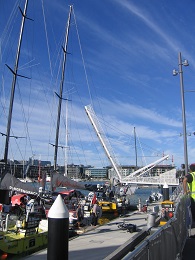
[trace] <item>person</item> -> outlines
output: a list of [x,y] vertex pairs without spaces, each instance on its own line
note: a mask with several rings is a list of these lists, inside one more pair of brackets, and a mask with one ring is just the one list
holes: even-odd
[[97,201],[95,201],[92,208],[91,217],[91,225],[96,226],[97,222],[97,218],[96,220],[97,216],[96,212],[97,206]]
[[114,197],[114,194],[112,189],[109,194],[109,198],[111,202]]
[[96,199],[94,206],[93,204],[92,213],[92,217],[91,224],[95,226],[98,224],[98,218],[100,218],[102,214],[102,210],[100,206],[98,201]]
[[95,203],[96,205],[97,200],[97,197],[95,193],[94,194],[94,195],[91,202],[93,206]]
[[193,220],[194,222],[195,220],[195,163],[191,164],[189,168],[190,170],[190,171],[185,177],[184,175],[183,184],[183,188],[184,194],[188,194],[190,195],[191,203],[190,208],[191,206],[191,212]]
[[97,211],[96,209],[97,213],[98,219],[101,218],[102,214],[102,208],[98,202],[97,207]]
[[102,200],[106,200],[106,195],[105,191],[103,191],[102,196]]
[[79,229],[81,224],[81,223],[83,219],[83,214],[81,204],[79,204],[76,210],[77,223],[78,227]]

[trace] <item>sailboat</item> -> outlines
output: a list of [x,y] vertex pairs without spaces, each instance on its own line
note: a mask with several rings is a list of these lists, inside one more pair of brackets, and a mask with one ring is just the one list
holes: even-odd
[[[51,144],[54,148],[54,170],[50,175],[51,187],[51,191],[54,191],[57,187],[61,186],[74,188],[79,189],[86,189],[86,186],[82,184],[75,180],[73,180],[67,177],[67,166],[66,155],[65,158],[66,163],[65,167],[65,171],[64,175],[58,173],[57,168],[57,159],[59,144],[58,146],[59,140],[59,133],[60,125],[61,113],[62,101],[65,100],[66,102],[66,115],[67,113],[68,106],[67,105],[69,100],[67,98],[63,98],[64,75],[65,73],[66,59],[68,52],[67,50],[68,46],[68,39],[72,12],[73,6],[70,6],[69,14],[68,19],[64,44],[63,48],[62,46],[63,53],[62,72],[61,77],[60,88],[60,92],[58,95],[55,91],[55,93],[58,98],[59,102],[58,103],[58,107],[57,122],[56,129],[55,144]],[[67,114],[66,116],[66,143],[65,150],[67,147],[67,134],[68,136],[67,129]]]
[[[64,175],[58,173],[57,168],[57,159],[59,144],[58,146],[59,140],[59,131],[60,127],[61,111],[62,101],[65,100],[66,102],[66,143],[65,150],[67,147],[67,113],[68,107],[67,105],[69,100],[64,98],[63,97],[64,74],[65,73],[66,59],[68,52],[67,53],[68,44],[68,40],[71,18],[72,10],[72,6],[70,6],[69,15],[68,19],[65,39],[63,48],[63,54],[62,71],[60,87],[60,94],[55,93],[59,100],[58,105],[58,110],[56,130],[55,144],[51,144],[54,148],[54,171],[52,172],[50,177],[51,179],[50,184],[51,182],[51,189],[52,197],[56,197],[56,194],[61,194],[61,196],[65,195],[66,198],[64,200],[69,210],[69,221],[71,224],[71,219],[76,218],[76,210],[75,205],[79,204],[78,203],[78,198],[81,194],[78,195],[79,191],[72,189],[68,191],[67,190],[59,192],[55,192],[56,188],[60,186],[65,187],[69,187],[77,189],[86,189],[85,185],[81,184],[77,180],[73,180],[67,177],[67,159],[65,154],[65,171]],[[45,205],[48,213],[50,206],[51,208],[51,203]]]
[[[43,219],[43,206],[42,202],[44,199],[44,194],[38,190],[38,188],[28,183],[22,182],[13,175],[9,173],[7,165],[8,165],[8,153],[10,134],[15,87],[16,82],[18,75],[19,56],[20,52],[25,21],[27,18],[26,13],[27,15],[28,0],[25,0],[24,11],[20,10],[22,14],[22,20],[18,45],[14,70],[7,66],[13,74],[13,78],[8,119],[7,128],[7,133],[2,135],[6,136],[4,159],[5,168],[0,181],[0,203],[8,205],[12,202],[14,212],[2,212],[0,209],[0,249],[1,253],[12,254],[27,254],[37,250],[47,245],[47,220]],[[51,176],[51,182],[53,187],[65,186],[80,189],[86,189],[84,185],[78,182],[72,180],[60,174],[56,170],[57,159],[58,137],[59,131],[56,132],[56,138],[54,160],[54,172]],[[61,104],[63,88],[63,80],[62,80],[60,90],[59,100],[57,128],[59,130]],[[67,51],[67,36],[66,37],[65,46],[62,48],[64,52],[64,59],[62,73],[62,79],[64,76],[65,63]],[[69,29],[72,6],[70,8],[67,29],[67,34]],[[17,196],[12,194],[17,191]],[[26,200],[28,196],[30,196],[30,200]],[[45,213],[46,211],[44,207]]]
[[0,184],[0,189],[5,190],[5,194],[9,194],[6,192],[9,190],[14,191],[21,192],[25,193],[26,192],[33,195],[38,194],[38,189],[35,187],[26,183],[24,183],[20,181],[11,174],[9,173],[8,166],[8,156],[10,137],[16,138],[17,139],[21,137],[19,137],[14,135],[12,136],[10,135],[11,129],[12,115],[14,100],[16,81],[17,83],[17,77],[21,76],[19,77],[28,78],[26,77],[18,74],[18,68],[21,48],[24,29],[24,27],[26,19],[30,19],[26,16],[28,4],[28,0],[25,1],[24,11],[20,10],[22,15],[22,19],[19,37],[17,50],[15,62],[14,70],[12,69],[7,65],[6,65],[9,69],[13,75],[11,92],[10,99],[9,110],[6,133],[1,133],[2,135],[6,137],[5,144],[4,153],[4,157],[3,162],[5,166],[4,171],[1,177]]
[[[37,189],[31,185],[24,183],[20,181],[9,173],[7,168],[8,162],[8,153],[10,134],[15,88],[17,78],[18,74],[18,67],[23,34],[28,4],[28,0],[26,0],[23,13],[21,10],[22,15],[22,19],[19,38],[15,64],[14,71],[7,65],[13,74],[12,88],[11,92],[10,101],[9,113],[8,117],[6,138],[4,156],[5,169],[3,174],[1,178],[0,189],[1,194],[0,199],[1,204],[0,219],[0,250],[2,255],[13,254],[24,254],[35,251],[39,248],[45,247],[47,244],[47,228],[40,228],[40,224],[42,217],[40,213],[41,205],[39,205],[34,198],[28,201],[25,201],[25,193],[38,196],[38,192]],[[24,193],[22,194],[10,196],[10,192],[14,191],[20,192]],[[3,210],[3,204],[10,206],[8,211]],[[17,196],[17,203],[11,203],[11,199],[14,200],[15,196]]]

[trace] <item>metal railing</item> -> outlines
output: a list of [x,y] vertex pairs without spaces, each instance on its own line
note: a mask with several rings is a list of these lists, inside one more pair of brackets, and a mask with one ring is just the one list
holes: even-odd
[[174,215],[166,224],[159,228],[153,234],[148,237],[131,252],[129,252],[126,256],[121,259],[125,260],[136,260],[140,259],[145,260],[177,259],[181,259],[181,255],[187,238],[189,233],[188,231],[191,226],[190,201],[189,197],[183,195],[181,186],[179,186],[174,192],[169,200],[174,200],[175,206],[175,211]]

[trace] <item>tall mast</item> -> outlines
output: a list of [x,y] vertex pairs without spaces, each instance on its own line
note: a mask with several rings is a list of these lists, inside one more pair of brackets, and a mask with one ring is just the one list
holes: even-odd
[[135,149],[136,163],[136,171],[137,169],[137,145],[136,140],[137,142],[136,138],[137,140],[136,135],[135,126],[134,128],[134,137],[135,145]]
[[70,101],[67,97],[65,100],[66,100],[66,122],[65,137],[65,169],[64,176],[67,176],[68,174],[68,147],[69,149],[68,142],[68,102],[71,101],[71,99]]
[[26,15],[28,3],[28,0],[26,0],[24,10],[22,14],[22,21],[21,25],[19,38],[18,43],[16,58],[15,63],[14,70],[11,70],[13,74],[12,86],[10,100],[9,110],[7,126],[6,137],[4,155],[4,159],[5,165],[7,165],[8,153],[9,144],[10,134],[11,125],[13,106],[14,98],[16,82],[18,69],[19,60],[23,34],[25,21],[26,19]]
[[59,96],[57,95],[59,97],[58,112],[57,120],[56,135],[55,141],[54,162],[54,170],[56,170],[57,164],[57,158],[58,148],[59,130],[60,122],[61,110],[62,98],[64,81],[64,77],[66,61],[67,48],[68,44],[68,40],[70,24],[72,10],[72,6],[70,6],[69,16],[68,19],[66,33],[65,43],[63,48],[64,54],[63,59],[62,70],[61,81],[60,88],[60,92]]

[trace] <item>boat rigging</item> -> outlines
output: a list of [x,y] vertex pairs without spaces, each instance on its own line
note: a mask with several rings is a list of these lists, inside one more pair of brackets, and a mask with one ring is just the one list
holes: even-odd
[[[9,141],[11,136],[10,135],[11,125],[12,117],[13,105],[14,101],[15,89],[17,78],[17,76],[22,76],[18,74],[18,69],[20,54],[22,42],[22,38],[24,30],[24,27],[26,19],[32,20],[28,18],[27,17],[26,13],[27,15],[28,0],[26,0],[25,5],[23,13],[21,9],[20,9],[22,16],[22,21],[20,31],[16,56],[14,70],[13,70],[7,65],[6,65],[11,71],[13,75],[12,86],[10,100],[9,111],[7,125],[7,131],[5,135],[6,137],[4,153],[4,162],[6,167],[7,165],[8,153],[9,145]],[[24,77],[23,75],[22,77]],[[26,76],[25,78],[27,78]]]
[[[65,72],[66,60],[67,54],[70,54],[67,52],[68,44],[68,40],[70,25],[72,10],[72,6],[70,6],[69,15],[67,24],[66,35],[65,39],[64,46],[62,46],[63,52],[63,57],[62,70],[60,88],[60,94],[55,93],[59,100],[58,105],[58,110],[57,121],[56,132],[55,145],[53,145],[55,149],[54,154],[54,170],[56,170],[57,166],[57,158],[58,150],[59,134],[60,122],[61,112],[62,100],[66,100],[66,114],[67,112],[67,104],[69,100],[64,98],[63,97],[63,92],[64,80]],[[65,167],[65,175],[67,175],[67,167]],[[66,132],[67,130],[67,115],[66,117]],[[65,150],[67,146],[67,138],[66,140],[66,143]],[[66,139],[67,137],[67,132],[66,134]],[[66,159],[65,157],[65,161],[66,163]]]

